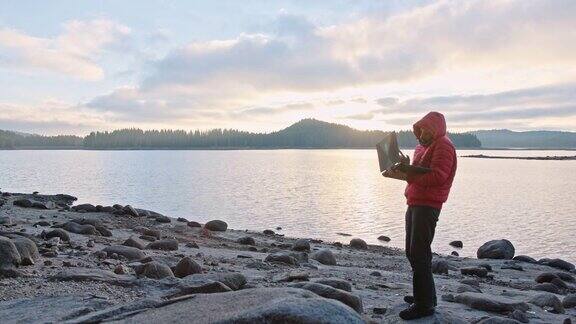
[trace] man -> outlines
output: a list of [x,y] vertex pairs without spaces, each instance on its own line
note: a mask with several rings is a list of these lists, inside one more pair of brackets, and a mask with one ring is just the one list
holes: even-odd
[[[457,160],[454,146],[446,134],[446,123],[443,115],[437,112],[431,112],[413,125],[413,131],[419,142],[414,152],[412,165],[430,168],[430,172],[423,174],[408,174],[395,170],[387,170],[382,174],[386,177],[399,179],[407,181],[405,192],[408,207],[405,215],[406,229],[406,254],[413,271],[413,296],[406,296],[404,300],[413,305],[400,312],[400,317],[405,320],[410,320],[432,315],[437,304],[435,288],[431,267],[432,256],[431,245],[434,236],[436,224],[443,204],[447,200],[457,167]],[[402,163],[411,163],[407,157]]]

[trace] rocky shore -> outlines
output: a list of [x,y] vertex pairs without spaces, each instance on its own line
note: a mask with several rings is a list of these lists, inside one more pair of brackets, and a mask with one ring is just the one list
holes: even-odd
[[[113,206],[73,205],[77,198],[67,195],[53,195],[2,193],[0,199],[0,323],[89,322],[158,323],[399,323],[398,311],[407,306],[402,297],[411,293],[411,272],[402,250],[367,244],[360,238],[348,237],[345,242],[325,242],[316,239],[283,237],[280,230],[273,227],[256,232],[229,229],[224,220],[214,220],[204,224],[181,218],[176,219],[151,211],[118,204]],[[513,244],[506,240],[489,241],[478,249],[478,259],[436,254],[433,263],[439,303],[436,315],[411,323],[570,323],[576,319],[576,272],[573,264],[560,259],[535,260],[528,256],[516,256]],[[467,242],[455,241],[450,244],[457,248]]]

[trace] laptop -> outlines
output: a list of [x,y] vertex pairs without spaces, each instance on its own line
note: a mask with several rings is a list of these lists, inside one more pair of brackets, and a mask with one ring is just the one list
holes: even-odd
[[390,132],[379,142],[377,143],[376,147],[378,156],[380,172],[390,169],[398,170],[405,173],[421,174],[431,172],[430,168],[411,165],[401,163],[401,158],[406,156],[399,149],[396,132]]

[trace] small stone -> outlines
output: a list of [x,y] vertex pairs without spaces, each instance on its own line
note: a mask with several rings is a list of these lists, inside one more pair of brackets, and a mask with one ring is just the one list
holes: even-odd
[[480,277],[486,277],[488,273],[487,269],[486,269],[482,267],[466,267],[460,269],[461,274],[466,275],[472,275]]
[[337,265],[337,262],[335,257],[333,253],[328,249],[321,249],[317,251],[316,251],[311,254],[311,258],[325,265]]
[[89,240],[87,243],[87,247],[91,247],[90,248],[95,246],[95,245],[93,240]]
[[157,239],[156,237],[147,235],[143,235],[139,236],[140,239],[151,242],[156,241]]
[[382,235],[378,237],[378,240],[386,242],[390,242],[391,241],[390,237]]
[[452,241],[448,244],[451,246],[458,248],[463,248],[463,242],[459,240],[454,240],[456,241]]
[[178,250],[178,243],[179,242],[174,239],[162,239],[164,240],[160,240],[149,243],[146,247],[148,249],[158,250],[173,251]]
[[202,267],[195,261],[190,257],[188,256],[183,258],[182,258],[175,267],[173,272],[175,276],[179,278],[183,278],[189,275],[195,274],[198,273],[202,273]]
[[297,251],[310,251],[310,244],[308,240],[304,239],[297,239],[299,240],[295,241],[292,247],[292,250]]
[[285,252],[276,252],[278,253],[273,253],[268,255],[265,259],[264,261],[269,262],[278,263],[282,263],[292,265],[298,265],[299,263],[297,259],[289,254]]
[[381,315],[385,315],[387,311],[387,308],[383,307],[374,307],[373,309],[373,313],[376,314]]
[[129,273],[129,272],[128,268],[123,265],[120,264],[116,266],[113,273],[121,275]]
[[122,212],[127,215],[134,217],[138,217],[140,216],[138,212],[130,205],[126,205],[126,206],[122,208]]
[[380,277],[383,275],[378,271],[372,271],[370,274],[371,276]]
[[190,221],[186,224],[190,227],[194,228],[201,227],[201,224],[195,221]]
[[459,253],[456,251],[452,251],[451,254],[453,256],[459,256]]
[[524,255],[517,255],[512,258],[512,260],[529,263],[533,263],[531,264],[537,263],[537,259],[536,261],[534,258]]
[[229,225],[225,222],[221,220],[211,220],[204,225],[204,228],[209,230],[212,231],[226,231],[228,226]]
[[275,235],[275,232],[271,230],[267,229],[263,231],[263,234],[268,235]]
[[197,243],[195,242],[187,242],[185,245],[185,247],[199,249],[199,247]]
[[62,241],[66,241],[66,242],[70,241],[70,238],[68,233],[62,229],[58,228],[55,229],[44,234],[44,238],[46,239],[50,239],[54,237],[59,237]]
[[453,294],[443,294],[441,297],[442,300],[448,302],[456,302],[455,297]]
[[178,217],[177,220],[178,222],[182,222],[187,223],[188,221],[188,220],[182,217]]
[[152,261],[135,268],[137,276],[142,276],[153,279],[161,279],[167,277],[174,277],[172,270],[167,265],[154,261]]
[[446,260],[441,260],[435,259],[432,262],[432,272],[435,274],[448,274],[449,267],[448,262],[444,261]]
[[512,259],[515,253],[515,249],[512,243],[504,238],[500,240],[495,240],[489,241],[483,244],[477,251],[477,258],[480,259],[486,258],[489,259]]
[[236,242],[243,245],[252,245],[252,246],[256,245],[256,241],[252,237],[248,236],[246,236],[238,238]]
[[136,248],[141,250],[145,249],[146,246],[145,246],[144,242],[141,241],[133,237],[131,237],[122,243],[122,245]]
[[356,249],[367,250],[368,248],[368,247],[367,243],[363,240],[359,238],[355,238],[350,241],[350,247]]

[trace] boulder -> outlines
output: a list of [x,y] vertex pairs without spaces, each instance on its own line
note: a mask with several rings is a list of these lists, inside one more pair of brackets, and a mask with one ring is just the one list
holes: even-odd
[[153,279],[160,279],[168,277],[174,277],[172,270],[166,265],[155,261],[151,261],[153,262],[146,263],[135,268],[135,273],[139,276],[145,277]]
[[556,313],[564,313],[564,308],[560,299],[551,293],[542,293],[536,295],[529,299],[529,303],[536,305],[544,309],[550,309]]
[[263,231],[263,234],[268,235],[275,235],[275,232],[271,230],[267,229]]
[[540,283],[538,284],[537,284],[532,288],[533,290],[542,291],[548,292],[556,294],[560,294],[561,293],[560,289],[562,289],[556,285],[552,283]]
[[63,225],[63,229],[64,229],[69,232],[77,234],[92,235],[100,235],[100,234],[93,225],[85,224],[86,225],[79,224],[75,222],[68,222]]
[[451,241],[449,244],[450,246],[458,248],[462,248],[463,246],[463,242],[459,240],[454,240],[456,241]]
[[122,256],[131,261],[135,261],[140,260],[146,257],[145,253],[137,248],[129,246],[117,245],[113,245],[107,247],[102,250],[107,253],[108,257],[112,257],[112,254],[116,254]]
[[160,223],[170,223],[171,221],[172,220],[168,217],[163,215],[159,215],[155,217],[155,220]]
[[163,240],[159,240],[149,243],[146,248],[149,249],[158,250],[173,251],[178,250],[178,241],[174,239],[161,239]]
[[201,227],[201,224],[195,221],[189,221],[187,224],[188,226],[193,228],[200,227]]
[[97,212],[97,210],[95,206],[91,204],[85,203],[87,204],[82,204],[74,206],[71,209],[74,211],[93,212]]
[[188,221],[187,219],[182,217],[178,217],[177,220],[179,222],[187,223]]
[[337,265],[337,262],[335,257],[331,250],[327,249],[321,249],[317,251],[316,251],[311,254],[311,258],[325,265]]
[[576,308],[576,294],[570,294],[566,296],[565,296],[562,302],[563,307],[566,308]]
[[512,258],[512,260],[528,263],[537,263],[537,259],[536,261],[534,258],[524,255],[517,255]]
[[37,260],[40,256],[37,246],[35,242],[25,237],[17,235],[12,236],[12,240],[21,258],[21,265],[26,266],[33,265],[35,260]]
[[264,261],[268,262],[277,263],[282,263],[290,265],[297,265],[300,263],[299,262],[295,257],[290,254],[286,252],[275,252],[277,253],[272,253],[267,256]]
[[122,212],[127,215],[134,217],[139,217],[140,215],[137,210],[130,205],[125,205],[127,206],[122,207]]
[[526,303],[513,300],[504,297],[471,292],[465,292],[455,296],[455,301],[468,306],[472,308],[484,311],[500,313],[504,313],[511,312],[515,310],[525,311],[529,309],[529,307]]
[[555,258],[557,259],[542,259],[538,261],[538,263],[566,271],[571,271],[575,269],[575,265],[571,263],[561,259]]
[[245,236],[237,239],[236,242],[243,245],[252,245],[252,246],[256,245],[255,239],[249,236]]
[[124,241],[122,245],[136,248],[140,250],[146,249],[144,248],[146,247],[145,245],[142,241],[136,238],[132,237],[131,237]]
[[308,240],[306,239],[297,239],[292,246],[292,250],[297,251],[310,251],[310,244]]
[[299,283],[294,283],[289,286],[303,289],[308,290],[322,297],[337,300],[350,307],[359,313],[363,312],[362,300],[357,296],[343,290],[338,289],[319,283],[313,283],[303,282]]
[[167,303],[161,307],[151,307],[141,312],[135,313],[124,321],[134,323],[204,323],[300,323],[304,324],[321,323],[340,323],[361,324],[365,321],[353,310],[340,302],[320,297],[313,293],[305,290],[293,288],[257,288],[238,291],[210,294],[198,294],[193,298],[187,298],[177,302]]
[[337,289],[343,290],[348,292],[352,292],[352,285],[347,281],[342,279],[336,278],[314,278],[316,279],[312,279],[312,282],[330,286]]
[[368,247],[367,243],[363,240],[359,238],[355,238],[350,241],[350,247],[352,248],[366,250],[368,249]]
[[149,229],[144,229],[142,233],[145,236],[150,236],[154,237],[159,240],[160,238],[161,240],[161,233],[159,230]]
[[574,283],[576,282],[576,278],[575,278],[570,274],[563,272],[555,272],[556,275],[562,280],[566,282]]
[[96,229],[101,236],[108,237],[112,237],[113,234],[112,233],[109,229],[102,225],[99,225],[95,226]]
[[515,249],[512,243],[504,238],[500,240],[494,240],[484,243],[477,251],[477,259],[512,259],[515,253]]
[[29,208],[32,207],[33,203],[31,200],[23,198],[24,199],[18,199],[13,201],[13,205],[16,206],[25,208]]
[[483,267],[466,267],[460,269],[461,274],[466,275],[471,275],[481,277],[486,277],[488,273],[488,270]]
[[434,259],[432,262],[432,272],[435,274],[448,274],[449,266],[448,262],[444,260],[442,260]]
[[43,235],[46,240],[48,240],[54,237],[56,237],[61,238],[59,239],[66,242],[70,241],[70,238],[68,233],[62,229],[58,228],[55,229],[48,232]]
[[10,269],[17,266],[21,263],[21,257],[13,241],[6,237],[0,235],[0,269]]
[[204,228],[209,230],[212,231],[226,231],[228,226],[229,225],[225,222],[221,220],[211,220],[204,225]]
[[174,268],[174,275],[179,278],[182,278],[193,274],[202,273],[202,268],[198,263],[194,261],[191,257],[187,256],[187,257],[182,258]]

